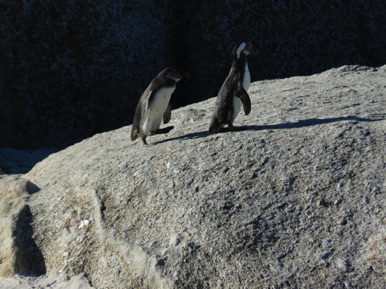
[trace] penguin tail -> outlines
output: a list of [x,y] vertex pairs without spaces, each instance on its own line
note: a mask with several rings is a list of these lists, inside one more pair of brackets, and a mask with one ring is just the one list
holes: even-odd
[[218,118],[213,118],[210,124],[209,130],[209,134],[213,134],[217,133],[220,127],[220,124],[218,120],[216,119]]

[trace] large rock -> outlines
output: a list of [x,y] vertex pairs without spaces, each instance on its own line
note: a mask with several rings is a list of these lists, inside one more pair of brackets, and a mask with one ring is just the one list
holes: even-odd
[[206,135],[215,98],[173,111],[172,122],[176,128],[168,134],[148,137],[150,146],[129,142],[130,126],[95,136],[52,155],[38,164],[24,177],[41,189],[32,195],[29,204],[33,219],[33,240],[42,253],[48,275],[66,279],[83,273],[95,288],[319,288],[322,283],[324,288],[380,288],[385,284],[386,216],[386,174],[386,119],[385,106],[386,66],[376,68],[345,66],[311,76],[256,82],[251,85],[252,113],[248,116],[241,115],[236,121],[245,130]]
[[[0,35],[9,59],[10,103],[14,104],[18,116],[9,117],[7,122],[16,125],[19,140],[24,147],[38,146],[43,147],[51,146],[64,147],[97,133],[126,125],[131,122],[136,103],[152,78],[166,66],[175,65],[191,73],[191,79],[179,83],[172,102],[174,107],[185,105],[204,100],[217,93],[229,70],[232,47],[239,41],[251,41],[254,45],[258,55],[250,58],[250,68],[253,80],[280,78],[296,75],[308,75],[345,64],[382,65],[386,63],[386,54],[381,52],[386,46],[386,26],[384,20],[386,13],[386,2],[382,0],[330,1],[247,1],[243,0],[221,1],[158,1],[121,0],[112,2],[87,0],[49,1],[26,1],[3,1],[0,5]],[[0,141],[0,145],[10,145],[10,141]]]

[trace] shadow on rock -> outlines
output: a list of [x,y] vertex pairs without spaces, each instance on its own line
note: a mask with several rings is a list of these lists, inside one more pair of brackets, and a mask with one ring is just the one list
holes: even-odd
[[255,125],[251,126],[246,126],[238,127],[236,131],[253,130],[266,130],[285,129],[289,129],[307,127],[325,124],[336,122],[345,121],[369,122],[372,122],[384,120],[385,118],[370,119],[353,116],[349,116],[345,117],[329,118],[323,119],[313,118],[304,120],[300,120],[296,122],[291,122],[273,125],[265,125],[259,126]]
[[[231,130],[228,128],[224,128],[218,133],[225,133],[233,131],[241,131],[256,130],[254,131],[265,130],[290,129],[314,126],[336,122],[345,121],[370,122],[373,122],[385,120],[385,118],[378,118],[374,119],[364,118],[353,116],[345,116],[347,117],[328,118],[324,119],[314,118],[304,120],[300,120],[296,122],[291,122],[272,125],[261,125],[241,126],[235,127]],[[177,140],[185,140],[196,139],[205,137],[209,136],[208,131],[201,131],[187,134],[180,136],[167,139],[154,143],[159,144]]]
[[33,238],[33,230],[32,225],[33,219],[32,214],[28,205],[25,205],[21,210],[19,214],[18,218],[16,222],[16,227],[13,232],[15,240],[15,245],[17,249],[16,258],[15,270],[18,274],[31,276],[37,276],[44,275],[46,271],[45,261],[42,253],[36,244]]
[[182,140],[195,139],[202,138],[208,136],[208,132],[206,131],[200,131],[202,132],[197,132],[191,133],[184,135],[167,139],[157,142],[154,144],[159,144],[171,141],[178,140]]
[[46,158],[51,154],[59,150],[55,148],[42,149],[34,150],[25,150],[10,148],[0,148],[0,168],[7,174],[24,174],[28,172],[39,162]]

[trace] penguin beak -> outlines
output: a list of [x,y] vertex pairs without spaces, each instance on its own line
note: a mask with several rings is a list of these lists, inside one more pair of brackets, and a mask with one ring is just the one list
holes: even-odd
[[179,70],[180,78],[180,79],[185,78],[189,78],[190,76],[188,72],[180,71]]

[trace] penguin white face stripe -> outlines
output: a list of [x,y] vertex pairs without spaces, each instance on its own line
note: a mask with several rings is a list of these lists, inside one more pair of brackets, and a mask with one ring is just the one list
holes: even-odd
[[241,43],[237,50],[237,58],[240,58],[240,55],[243,49],[246,47],[246,43],[244,42],[242,43]]

